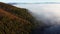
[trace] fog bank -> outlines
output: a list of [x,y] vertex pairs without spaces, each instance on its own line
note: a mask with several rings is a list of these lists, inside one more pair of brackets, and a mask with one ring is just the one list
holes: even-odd
[[31,13],[39,22],[41,20],[45,23],[49,25],[60,25],[60,4],[20,4],[18,5],[13,5],[15,6],[28,9],[28,11],[29,9]]

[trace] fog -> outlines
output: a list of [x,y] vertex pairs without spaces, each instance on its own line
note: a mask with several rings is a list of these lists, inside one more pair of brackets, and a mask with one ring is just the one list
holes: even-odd
[[51,25],[59,25],[60,23],[60,4],[18,4],[20,5],[16,4],[18,5],[13,5],[15,6],[28,9],[29,10],[31,11],[29,11],[39,22],[41,20],[45,23]]
[[[42,22],[48,25],[54,25],[48,28],[43,28],[41,31],[40,28],[36,29],[33,31],[32,30],[32,34],[58,34],[56,33],[60,34],[59,31],[60,33],[60,4],[16,4],[18,5],[13,5],[20,8],[25,8],[29,10],[29,14],[30,12],[36,19],[36,20],[40,21],[44,21]],[[39,24],[40,24],[40,23],[39,22]],[[43,31],[42,32],[42,30],[43,30]]]

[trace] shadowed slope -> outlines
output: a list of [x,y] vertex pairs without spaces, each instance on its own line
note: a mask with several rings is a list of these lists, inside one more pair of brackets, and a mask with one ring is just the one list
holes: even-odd
[[0,8],[2,8],[3,9],[16,15],[19,17],[23,18],[30,21],[30,22],[34,22],[34,19],[31,14],[29,14],[27,9],[22,8],[18,8],[14,6],[8,4],[2,3],[0,1]]
[[[40,20],[39,22],[29,13],[28,9],[24,9],[24,8],[17,8],[18,7],[12,6],[13,5],[5,4],[5,3],[2,3],[0,2],[0,8],[4,9],[6,11],[11,13],[14,14],[20,18],[23,18],[23,19],[27,20],[32,23],[32,25],[34,25],[33,27],[34,28],[34,27],[37,27],[35,25],[38,25],[38,26],[44,26],[45,24],[43,24]],[[37,24],[40,23],[39,25]],[[38,22],[38,23],[37,22]]]
[[[4,32],[5,34],[30,34],[31,30],[34,31],[36,29],[40,28],[41,31],[41,27],[40,26],[44,26],[45,24],[43,24],[40,20],[39,22],[28,11],[27,9],[24,9],[24,8],[17,8],[18,7],[12,6],[13,5],[5,4],[5,3],[2,3],[0,2],[0,20],[2,22],[3,26],[1,25],[2,27],[1,28],[2,28],[2,32]],[[41,23],[38,25],[38,23]],[[37,23],[38,22],[38,23]],[[36,25],[37,25],[37,26]],[[38,26],[38,27],[37,27]],[[2,27],[3,27],[3,28]],[[36,28],[35,28],[36,27]],[[4,31],[3,31],[4,30]]]
[[[36,25],[33,23],[37,23],[36,19],[29,13],[27,9],[22,8],[18,8],[14,6],[7,4],[0,2],[0,8],[4,9],[6,11],[16,15],[17,16],[26,20],[30,21],[32,24],[32,25]],[[33,28],[34,28],[34,27],[33,26]]]
[[[29,19],[28,20],[26,18],[30,17],[29,18],[33,16],[31,16],[29,17],[30,14],[28,14],[26,9],[21,9],[21,8],[18,8],[16,7],[14,8],[15,7],[7,4],[4,4],[4,3],[2,4],[2,3],[0,3],[0,20],[3,23],[3,26],[1,27],[3,31],[4,30],[4,32],[5,34],[13,34],[14,33],[14,34],[29,34],[31,32],[31,28],[32,28],[32,23],[29,21]],[[11,8],[10,8],[11,7]],[[28,16],[27,15],[28,15]],[[18,17],[19,16],[19,17]],[[2,27],[3,27],[3,28]],[[1,32],[0,33],[1,33]]]
[[[2,34],[1,32],[5,33],[5,34],[29,34],[30,31],[31,29],[31,23],[28,21],[24,19],[20,18],[8,12],[4,11],[3,9],[0,9],[0,21],[1,21],[1,23],[3,23],[0,25],[1,27],[0,27],[0,30],[1,32],[0,33]],[[1,31],[1,28],[2,28],[2,31]],[[4,25],[2,26],[2,24]],[[2,28],[3,27],[3,28]],[[4,30],[4,31],[3,31]]]

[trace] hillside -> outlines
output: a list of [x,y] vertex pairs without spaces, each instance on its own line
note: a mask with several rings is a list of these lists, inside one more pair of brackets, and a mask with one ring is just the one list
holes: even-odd
[[[37,21],[28,11],[28,9],[22,8],[18,8],[9,4],[4,3],[0,2],[0,34],[30,34],[33,30],[37,28],[37,29],[43,26],[45,26],[45,23],[44,25],[41,21]],[[38,26],[38,24],[39,22],[40,24]],[[38,22],[38,23],[37,23],[37,22]]]
[[29,14],[27,9],[22,8],[18,8],[14,6],[8,4],[2,3],[0,1],[0,8],[1,8],[7,11],[16,15],[17,16],[30,21],[31,22],[32,22],[34,18],[33,18],[31,14]]
[[[15,15],[18,16],[19,18],[22,18],[24,19],[27,20],[32,23],[32,25],[34,25],[33,28],[34,28],[34,26],[36,27],[35,25],[38,25],[39,26],[38,23],[41,23],[40,27],[42,25],[43,26],[44,24],[40,21],[39,22],[29,13],[29,10],[25,8],[18,8],[16,6],[13,6],[9,4],[3,3],[0,2],[0,8],[4,9],[6,11]],[[37,23],[38,22],[38,23]],[[43,25],[42,24],[43,24]]]
[[34,21],[34,17],[33,19],[32,15],[29,14],[27,9],[22,8],[18,8],[14,6],[0,2],[0,34],[30,34],[32,27],[34,27],[34,23],[33,25]]
[[[0,17],[0,20],[3,23],[0,25],[0,28],[2,28],[2,30],[6,31],[4,33],[6,33],[6,34],[13,34],[13,33],[19,34],[19,33],[22,34],[25,33],[28,34],[29,31],[30,31],[31,28],[31,23],[29,21],[26,20],[21,18],[17,17],[18,16],[12,15],[11,13],[9,13],[1,9],[0,9],[0,15],[1,17]],[[3,27],[3,28],[2,27]],[[1,31],[1,30],[0,30]],[[21,32],[20,32],[21,31]],[[1,32],[0,32],[1,33]]]

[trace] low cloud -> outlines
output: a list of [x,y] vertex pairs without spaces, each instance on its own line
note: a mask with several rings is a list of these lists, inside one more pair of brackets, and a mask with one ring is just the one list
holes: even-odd
[[60,24],[60,4],[21,4],[17,5],[13,5],[15,6],[23,8],[25,8],[29,9],[31,13],[38,21],[42,20],[43,22],[47,24],[56,25]]

